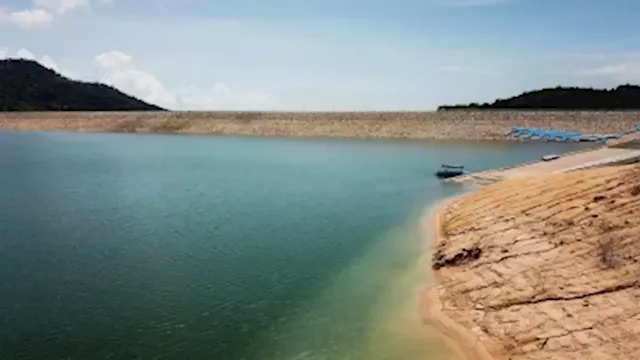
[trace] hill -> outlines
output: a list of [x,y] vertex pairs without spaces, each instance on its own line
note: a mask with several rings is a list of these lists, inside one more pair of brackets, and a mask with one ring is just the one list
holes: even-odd
[[498,99],[492,103],[459,105],[444,105],[439,107],[438,111],[447,110],[494,110],[498,109],[521,110],[551,109],[564,110],[640,110],[640,86],[630,85],[623,85],[613,89],[601,89],[570,87],[563,87],[549,88],[527,92],[517,96],[505,99]]
[[134,111],[165,110],[156,106],[127,95],[114,88],[104,84],[75,81],[62,76],[56,72],[43,66],[35,61],[18,59],[0,60],[0,111]]

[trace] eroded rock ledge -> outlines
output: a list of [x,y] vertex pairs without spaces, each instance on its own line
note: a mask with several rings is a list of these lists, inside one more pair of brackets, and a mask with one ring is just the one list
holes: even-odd
[[473,333],[495,359],[525,360],[542,359],[640,359],[640,166],[632,166],[603,168],[566,174],[547,175],[496,183],[452,202],[440,214],[440,227],[433,261],[443,313]]

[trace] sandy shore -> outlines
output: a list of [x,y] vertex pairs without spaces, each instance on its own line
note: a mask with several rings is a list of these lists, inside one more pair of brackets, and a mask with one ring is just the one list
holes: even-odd
[[[473,333],[458,323],[443,311],[443,304],[441,300],[437,285],[430,285],[422,291],[419,302],[420,312],[424,319],[424,323],[440,331],[443,340],[457,357],[457,359],[474,360],[494,360],[487,351],[485,347]],[[453,198],[442,201],[431,208],[423,219],[423,231],[427,231],[427,247],[431,248],[441,237],[440,231],[441,227],[441,216],[449,204],[466,195],[460,195]],[[440,280],[435,272],[436,284]]]
[[423,310],[426,320],[439,328],[461,348],[468,359],[497,360],[571,359],[616,360],[640,359],[640,246],[640,165],[628,165],[584,170],[569,173],[540,175],[503,181],[484,187],[474,193],[451,200],[440,208],[434,218],[435,231],[433,263],[437,284],[425,291]]
[[622,132],[632,130],[640,121],[640,112],[536,112],[498,111],[469,112],[463,111],[447,111],[443,112],[249,112],[66,112],[0,113],[0,130],[74,131],[89,132],[129,132],[152,133],[207,134],[254,136],[302,137],[359,138],[453,139],[468,140],[486,140],[505,139],[504,134],[513,126],[523,126],[601,134]]

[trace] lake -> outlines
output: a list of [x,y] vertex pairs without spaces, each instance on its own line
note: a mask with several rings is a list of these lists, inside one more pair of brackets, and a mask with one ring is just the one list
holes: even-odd
[[440,183],[433,175],[441,163],[461,163],[474,170],[503,166],[576,149],[579,145],[540,143],[471,143],[369,140],[324,140],[160,135],[0,132],[0,359],[117,359],[314,360],[451,359],[438,337],[417,321],[416,289],[430,280],[424,236],[417,222],[430,204],[465,190],[458,185]]

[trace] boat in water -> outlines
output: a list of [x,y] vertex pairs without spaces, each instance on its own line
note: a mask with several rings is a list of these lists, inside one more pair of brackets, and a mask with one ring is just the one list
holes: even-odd
[[466,174],[469,172],[465,170],[464,171],[464,166],[460,165],[451,165],[443,164],[440,170],[439,170],[434,174],[439,178],[444,179]]
[[548,154],[550,155],[545,155],[540,159],[543,161],[552,161],[557,159],[560,158],[560,155],[554,154]]

